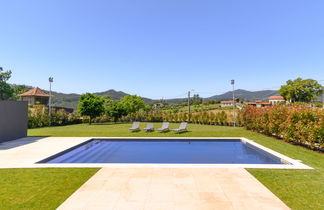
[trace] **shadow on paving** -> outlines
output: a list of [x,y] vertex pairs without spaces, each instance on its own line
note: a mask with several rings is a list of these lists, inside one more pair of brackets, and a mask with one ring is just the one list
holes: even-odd
[[14,140],[10,141],[2,142],[0,144],[0,150],[6,150],[10,149],[24,145],[28,144],[33,143],[44,138],[49,137],[50,136],[38,136],[36,137],[27,137]]

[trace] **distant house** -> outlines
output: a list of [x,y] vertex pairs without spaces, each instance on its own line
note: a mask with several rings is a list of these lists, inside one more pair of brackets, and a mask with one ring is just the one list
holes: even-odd
[[270,96],[268,99],[270,104],[271,103],[273,105],[281,102],[285,102],[285,99],[281,96]]
[[246,102],[245,104],[250,106],[263,107],[271,106],[272,104],[269,102],[265,102],[261,100],[257,100],[254,102]]
[[221,101],[220,106],[223,107],[232,107],[233,105],[233,101]]
[[20,96],[22,101],[27,101],[29,105],[43,105],[47,106],[49,102],[49,95],[39,88],[37,87],[32,89],[31,89],[28,91],[19,95]]
[[[45,107],[49,105],[49,94],[45,93],[44,91],[37,87],[32,89],[31,89],[26,92],[19,95],[20,96],[22,101],[27,101],[29,105],[44,105]],[[69,108],[57,106],[51,106],[51,108],[53,111],[64,110],[69,113],[71,113],[75,110],[73,108]]]

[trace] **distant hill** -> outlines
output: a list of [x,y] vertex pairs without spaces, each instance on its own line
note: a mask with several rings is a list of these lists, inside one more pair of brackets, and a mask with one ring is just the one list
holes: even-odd
[[[113,89],[111,89],[107,91],[94,93],[95,94],[102,96],[108,96],[112,98],[112,99],[117,101],[121,99],[119,98],[125,97],[123,96],[130,95],[121,91],[117,91]],[[149,104],[150,103],[154,103],[155,101],[155,100],[143,97],[141,98],[145,101],[144,102]]]
[[[70,108],[76,108],[81,95],[73,93],[69,94],[52,91],[53,96],[52,101],[54,106],[60,106]],[[250,91],[239,89],[237,90],[235,90],[235,96],[243,100],[250,101],[258,99],[262,100],[266,100],[270,96],[275,95],[279,95],[277,90]],[[123,96],[128,95],[127,93],[111,89],[106,91],[93,93],[102,96],[108,96],[115,100],[120,100]],[[232,99],[232,90],[223,94],[211,96],[203,99],[224,100]],[[186,98],[176,98],[174,99],[166,99],[165,101],[171,104],[177,103],[188,99]],[[143,98],[146,104],[150,104],[155,102],[159,100],[156,100],[147,98]]]
[[56,92],[52,92],[52,102],[54,106],[58,106],[70,108],[74,108],[75,109],[79,100],[81,95],[80,94],[76,94],[72,93],[73,94],[68,94]]
[[[60,106],[64,107],[73,108],[75,109],[77,106],[77,104],[81,96],[80,94],[74,94],[76,93],[68,94],[56,92],[52,92],[53,97],[52,101],[54,106]],[[121,91],[118,91],[111,89],[103,92],[99,92],[93,93],[101,96],[108,96],[117,101],[118,100],[123,97],[130,94],[125,93]],[[154,102],[154,100],[147,98],[143,98],[144,102],[149,104]]]
[[[237,89],[236,91],[235,89],[235,97],[246,101],[261,100],[267,100],[269,96],[279,95],[277,90],[273,90],[253,91],[249,91],[241,89]],[[232,91],[228,91],[228,92],[218,95],[216,95],[209,97],[203,99],[222,100],[231,100],[232,98]],[[166,99],[165,101],[171,104],[180,102],[188,99],[186,98],[178,98],[174,99]]]
[[[279,95],[277,90],[271,90],[253,91],[249,91],[241,89],[237,89],[239,90],[235,90],[235,97],[247,101],[255,100],[259,99],[260,100],[264,100],[268,99],[269,96]],[[231,91],[224,93],[224,94],[212,96],[206,99],[220,100],[223,100],[232,99],[232,91]]]

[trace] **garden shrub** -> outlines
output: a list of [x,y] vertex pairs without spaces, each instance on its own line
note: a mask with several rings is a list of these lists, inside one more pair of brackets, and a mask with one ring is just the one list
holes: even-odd
[[163,116],[161,112],[157,110],[145,111],[147,110],[139,110],[139,111],[132,113],[131,113],[127,115],[122,117],[121,120],[121,121],[126,122],[140,121],[147,122],[162,122],[163,120]]
[[57,111],[53,110],[51,112],[51,117],[49,116],[48,111],[44,106],[33,106],[35,107],[30,107],[28,111],[28,128],[34,128],[50,126],[51,125],[56,126],[74,124],[81,123],[82,121],[77,117],[73,114],[69,113],[62,109]]
[[240,111],[239,118],[240,124],[250,130],[253,130],[268,135],[280,138],[288,142],[322,150],[324,149],[324,109],[319,108],[315,108],[297,105],[292,106],[275,106],[259,108],[249,106]]

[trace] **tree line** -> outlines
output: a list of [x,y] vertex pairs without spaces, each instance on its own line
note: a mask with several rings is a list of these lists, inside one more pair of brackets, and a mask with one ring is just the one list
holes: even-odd
[[134,113],[142,109],[145,109],[145,104],[143,100],[140,96],[132,95],[127,95],[123,97],[118,101],[113,100],[108,96],[103,96],[103,97],[90,93],[86,93],[81,96],[78,105],[78,113],[82,116],[89,116],[89,124],[91,124],[93,119],[100,116],[104,115],[111,118],[116,122],[123,116],[125,116],[131,113]]

